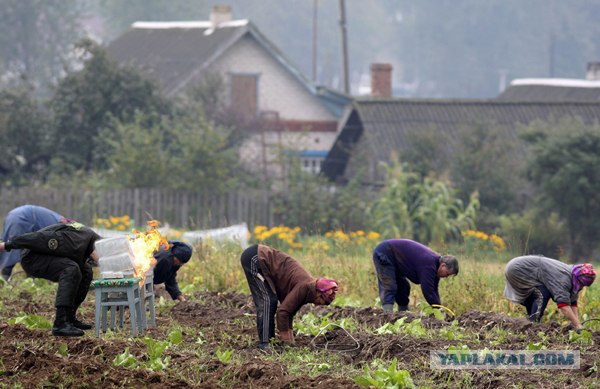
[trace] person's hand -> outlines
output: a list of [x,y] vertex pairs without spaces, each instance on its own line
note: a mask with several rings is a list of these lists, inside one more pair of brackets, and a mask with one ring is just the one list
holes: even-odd
[[183,294],[180,294],[177,298],[178,301],[182,302],[186,301],[185,296],[184,298]]
[[294,337],[292,329],[285,331],[280,331],[278,336],[280,340],[286,343],[290,344],[294,344]]
[[0,252],[3,252],[5,249],[5,243],[0,241]]
[[99,265],[99,257],[96,250],[93,250],[91,254],[90,253],[90,257],[95,264],[98,265]]

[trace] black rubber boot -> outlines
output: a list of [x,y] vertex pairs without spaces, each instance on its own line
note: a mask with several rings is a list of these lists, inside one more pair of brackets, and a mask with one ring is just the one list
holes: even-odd
[[63,306],[57,306],[56,309],[56,316],[52,331],[53,336],[60,336],[73,337],[82,336],[85,334],[82,330],[75,327],[69,322],[67,320],[67,312],[68,308]]
[[81,321],[76,318],[76,314],[77,308],[70,308],[68,311],[67,317],[67,321],[73,325],[75,327],[82,330],[88,330],[92,329],[92,325]]
[[407,311],[409,310],[409,306],[407,305],[399,305],[399,306],[398,310],[401,311]]

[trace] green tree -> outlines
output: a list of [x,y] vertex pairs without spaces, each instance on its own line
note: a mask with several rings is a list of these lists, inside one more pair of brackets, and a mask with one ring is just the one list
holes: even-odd
[[78,0],[0,0],[0,68],[0,73],[4,84],[13,87],[19,84],[22,78],[27,79],[38,91],[47,92],[50,85],[58,81],[69,61],[72,45],[83,33],[80,26],[81,16],[81,11]]
[[[107,56],[105,50],[90,40],[83,40],[77,45],[83,65],[83,69],[71,72],[59,83],[50,103],[54,119],[53,127],[56,150],[56,160],[52,162],[55,169],[63,170],[62,173],[70,173],[80,169],[87,172],[106,168],[107,164],[104,141],[112,135],[104,129],[110,128],[115,118],[124,123],[132,120],[137,111],[149,113],[166,114],[172,110],[171,103],[161,96],[157,86],[134,68],[119,66]],[[152,119],[159,116],[146,114],[145,118]],[[98,135],[103,130],[103,137]]]
[[333,195],[329,189],[329,183],[324,177],[316,176],[312,173],[303,171],[298,159],[291,157],[286,162],[287,169],[285,190],[278,194],[275,198],[276,213],[278,220],[285,225],[292,226],[298,226],[302,228],[306,231],[317,233],[326,231],[331,226],[330,221],[332,199]]
[[[524,205],[518,202],[519,198],[518,194],[526,191],[527,182],[524,176],[525,160],[516,157],[518,151],[526,149],[521,142],[502,127],[492,123],[482,122],[459,129],[455,152],[450,163],[451,178],[455,187],[459,189],[459,195],[463,200],[467,200],[471,193],[478,191],[481,204],[480,222],[486,224],[493,223],[494,216],[521,210]],[[485,226],[489,228],[494,226]]]
[[600,128],[599,124],[587,125],[579,119],[564,119],[557,123],[535,122],[529,126],[525,139],[532,144],[531,158],[528,164],[528,176],[537,186],[539,192],[541,204],[547,212],[557,211],[565,221],[569,234],[571,257],[575,259],[590,255],[600,242],[600,221],[597,216],[600,212],[600,140]]
[[474,225],[479,207],[479,203],[476,193],[472,195],[466,206],[456,195],[455,191],[443,182],[435,180],[429,177],[421,180],[418,174],[404,171],[401,165],[395,164],[386,167],[386,183],[377,200],[368,207],[367,214],[371,223],[370,228],[381,233],[385,238],[400,237],[414,239],[426,243],[433,241],[442,242],[448,239],[458,239],[461,231]]
[[170,187],[171,181],[171,160],[167,146],[167,133],[162,125],[158,124],[150,126],[144,124],[148,121],[141,114],[137,114],[134,121],[123,123],[116,120],[113,136],[106,140],[107,147],[106,151],[109,163],[109,168],[106,174],[109,185],[116,187],[135,188]]
[[212,193],[221,193],[233,187],[236,182],[237,157],[234,149],[227,146],[228,130],[214,125],[205,120],[201,110],[194,115],[179,115],[174,118],[163,116],[161,120],[152,119],[138,113],[133,122],[122,123],[117,121],[113,136],[107,139],[107,158],[109,165],[107,175],[110,185],[122,187],[162,187],[175,189],[200,190],[208,190]]
[[171,180],[177,182],[176,188],[195,190],[208,189],[213,192],[222,193],[230,189],[238,183],[239,178],[237,174],[239,170],[237,153],[236,149],[230,140],[233,132],[231,128],[220,126],[206,119],[204,111],[200,106],[195,109],[168,121],[169,131],[171,139],[170,151],[173,165],[171,173]]
[[439,130],[435,125],[430,126],[418,127],[410,130],[407,134],[407,144],[411,144],[409,148],[401,153],[401,160],[409,166],[411,171],[418,173],[422,178],[432,174],[439,176],[445,175],[448,165],[448,146],[450,139],[447,132]]
[[48,134],[49,122],[44,111],[33,98],[27,89],[14,89],[0,92],[0,144],[2,144],[2,153],[0,153],[0,175],[2,186],[19,185],[43,180],[47,170],[53,146],[52,141]]

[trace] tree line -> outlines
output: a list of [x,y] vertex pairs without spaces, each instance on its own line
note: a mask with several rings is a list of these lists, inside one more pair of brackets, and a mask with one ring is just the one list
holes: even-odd
[[[459,148],[449,156],[444,146],[449,140],[432,126],[409,134],[411,148],[389,167],[386,186],[375,190],[362,186],[360,173],[348,185],[335,188],[322,177],[304,173],[296,161],[281,157],[287,173],[277,191],[270,191],[271,183],[255,176],[238,162],[238,148],[246,135],[242,126],[232,120],[219,96],[219,79],[211,77],[184,96],[174,99],[165,98],[156,84],[139,70],[112,62],[102,47],[89,40],[83,40],[77,46],[80,67],[66,72],[46,99],[38,97],[27,82],[0,91],[0,141],[4,148],[0,160],[0,178],[3,187],[36,186],[87,188],[161,188],[210,191],[215,194],[246,188],[259,188],[276,206],[277,220],[315,233],[333,229],[373,229],[388,237],[400,236],[413,238],[426,242],[460,238],[460,230],[475,227],[513,239],[516,251],[577,258],[594,254],[600,241],[598,223],[594,216],[600,209],[599,187],[600,129],[599,125],[586,125],[578,119],[567,119],[557,122],[537,122],[521,129],[519,139],[506,137],[494,123],[484,123],[463,128],[455,141]],[[522,149],[517,159],[510,150]]]

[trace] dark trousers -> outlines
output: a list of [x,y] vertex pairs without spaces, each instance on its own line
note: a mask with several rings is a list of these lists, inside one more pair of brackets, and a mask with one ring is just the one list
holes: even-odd
[[13,269],[15,265],[10,265],[12,266],[5,266],[5,267],[1,269],[1,274],[3,278],[7,281],[8,281],[11,276]]
[[525,306],[530,320],[536,322],[540,322],[549,301],[552,297],[552,295],[548,289],[545,286],[541,285],[535,288],[522,305]]
[[398,270],[394,259],[388,254],[382,251],[375,250],[373,254],[373,260],[377,274],[379,294],[382,305],[392,305],[396,303],[401,307],[405,307],[409,305],[410,283]]
[[86,298],[93,276],[92,268],[87,262],[79,263],[69,258],[46,255],[30,252],[22,258],[21,265],[28,275],[38,278],[43,278],[54,282],[58,282],[58,288],[55,303],[55,307],[65,307],[77,309]]
[[241,263],[245,273],[257,312],[256,321],[259,339],[261,344],[268,344],[270,338],[275,337],[275,316],[278,302],[277,295],[272,290],[262,274],[258,258],[258,246],[254,245],[246,249],[241,256]]

